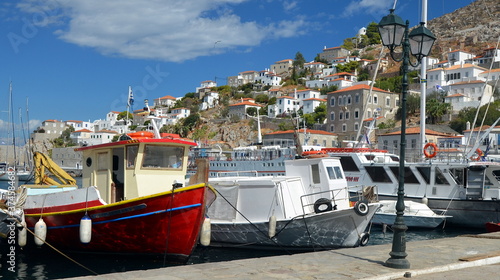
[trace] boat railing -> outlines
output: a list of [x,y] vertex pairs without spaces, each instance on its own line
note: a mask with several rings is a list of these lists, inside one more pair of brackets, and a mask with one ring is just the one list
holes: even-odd
[[216,178],[225,177],[238,177],[247,176],[254,177],[258,177],[258,171],[254,170],[251,170],[247,171],[226,171],[216,172],[214,173]]
[[309,214],[316,211],[311,211],[311,207],[316,210],[315,208],[322,204],[326,204],[326,208],[331,206],[331,210],[337,210],[337,202],[344,200],[349,200],[349,197],[345,195],[349,187],[344,188],[336,189],[306,194],[300,197],[303,213],[304,215]]
[[[437,161],[447,163],[451,163],[462,162],[464,159],[464,147],[457,147],[453,148],[439,147],[438,148],[436,155],[430,158],[424,157],[421,149],[417,148],[405,148],[405,162],[430,162]],[[399,147],[393,147],[386,149],[389,153],[399,156],[400,152]]]
[[356,186],[349,186],[348,188],[348,192],[350,197],[350,201],[366,201],[370,203],[373,202],[379,201],[378,194],[378,189],[375,185],[371,186],[358,185]]

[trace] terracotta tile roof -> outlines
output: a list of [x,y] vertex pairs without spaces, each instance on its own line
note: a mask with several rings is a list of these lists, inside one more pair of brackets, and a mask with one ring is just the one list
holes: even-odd
[[341,48],[339,45],[338,47],[334,47],[328,48],[323,49],[323,51],[327,50],[340,49]]
[[[363,122],[370,121],[374,120],[373,119],[373,116],[372,118],[368,118],[363,120]],[[384,118],[383,116],[380,116],[376,118],[378,119],[376,120]]]
[[[359,84],[357,85],[356,85],[339,90],[332,92],[326,93],[328,94],[344,92],[353,91],[363,89],[369,90],[370,88],[370,86],[365,84]],[[375,91],[387,93],[394,93],[392,92],[386,91],[376,87],[373,87],[373,91]],[[395,94],[400,94],[398,93],[397,93]]]
[[[482,125],[484,126],[474,128],[472,131],[483,131],[488,129],[491,127],[488,125]],[[495,126],[494,129],[496,129],[500,128],[500,126]],[[469,132],[472,130],[464,130],[464,132]]]
[[71,122],[78,123],[82,123],[82,121],[74,120],[68,120],[65,122]]
[[252,106],[263,107],[263,106],[252,102],[244,101],[236,104],[229,105],[230,107],[235,106],[240,106],[247,105]]
[[78,130],[71,133],[85,132],[91,133],[93,131],[86,129],[80,129],[82,130]]
[[277,97],[277,99],[283,98],[294,99],[296,98],[289,96],[280,96],[282,97]]
[[484,74],[491,73],[500,72],[500,68],[496,68],[498,69],[493,69],[490,71],[488,70],[480,73],[480,74]]
[[176,98],[169,95],[164,96],[156,99],[164,100],[162,99],[171,99],[176,100]]
[[339,73],[333,74],[333,76],[347,75],[352,76],[354,75],[351,73],[345,72],[341,72]]
[[478,80],[474,80],[472,81],[464,81],[455,83],[450,85],[451,86],[459,85],[470,84],[483,84],[486,82]]
[[[315,134],[328,135],[334,136],[336,134],[320,130],[317,130],[307,129],[307,133]],[[296,132],[293,130],[287,130],[285,131],[277,131],[265,134],[266,135],[271,135],[288,134]],[[304,133],[304,129],[299,129],[298,133]]]
[[[411,127],[406,129],[406,134],[420,134],[421,129],[419,128],[421,127]],[[447,136],[446,134],[438,132],[433,130],[427,129],[425,129],[425,134],[428,135]],[[382,135],[400,135],[401,133],[401,131],[397,131],[393,132],[384,134]]]
[[460,97],[466,96],[462,94],[452,94],[454,95],[445,96],[445,98]]
[[287,62],[294,61],[291,59],[286,59],[279,61],[275,62],[275,64]]

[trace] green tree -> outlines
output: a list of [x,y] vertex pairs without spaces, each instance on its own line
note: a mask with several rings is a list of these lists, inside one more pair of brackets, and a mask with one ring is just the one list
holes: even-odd
[[125,111],[118,113],[117,120],[119,120],[126,119],[127,115],[128,112],[128,119],[131,120],[133,119],[133,114],[129,112]]
[[366,31],[366,35],[368,39],[368,45],[379,44],[381,43],[380,33],[378,31],[378,24],[374,22],[371,22],[367,27]]
[[357,68],[358,68],[359,64],[359,62],[355,61],[351,61],[343,64],[340,64],[336,66],[337,70],[338,73],[343,72],[354,73]]
[[441,117],[448,113],[452,106],[448,103],[440,102],[436,99],[431,99],[426,101],[426,111],[427,115],[429,118],[431,123],[434,124],[440,122]]
[[257,108],[255,107],[249,107],[248,109],[247,107],[246,113],[251,116],[257,116]]
[[303,53],[297,52],[295,56],[295,58],[293,62],[293,66],[298,69],[302,69],[306,61],[302,54]]
[[269,96],[266,94],[260,94],[255,97],[255,101],[261,103],[268,103],[269,99]]

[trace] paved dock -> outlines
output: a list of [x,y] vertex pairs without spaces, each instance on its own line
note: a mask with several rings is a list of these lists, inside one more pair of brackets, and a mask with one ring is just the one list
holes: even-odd
[[500,232],[474,235],[463,235],[458,237],[408,242],[406,246],[407,258],[411,265],[410,269],[395,269],[384,266],[391,250],[391,244],[367,246],[363,247],[297,254],[221,262],[188,265],[156,269],[107,274],[96,276],[80,277],[71,279],[121,279],[146,279],[150,280],[159,279],[175,280],[212,279],[324,279],[332,280],[339,279],[362,279],[371,280],[394,279],[476,279],[480,278],[493,279],[500,279]]

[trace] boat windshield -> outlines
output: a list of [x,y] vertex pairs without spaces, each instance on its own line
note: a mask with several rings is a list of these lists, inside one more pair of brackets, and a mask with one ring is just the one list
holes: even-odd
[[155,145],[146,145],[145,147],[143,163],[142,164],[142,168],[158,168],[181,169],[183,162],[184,148],[182,147],[165,146]]

